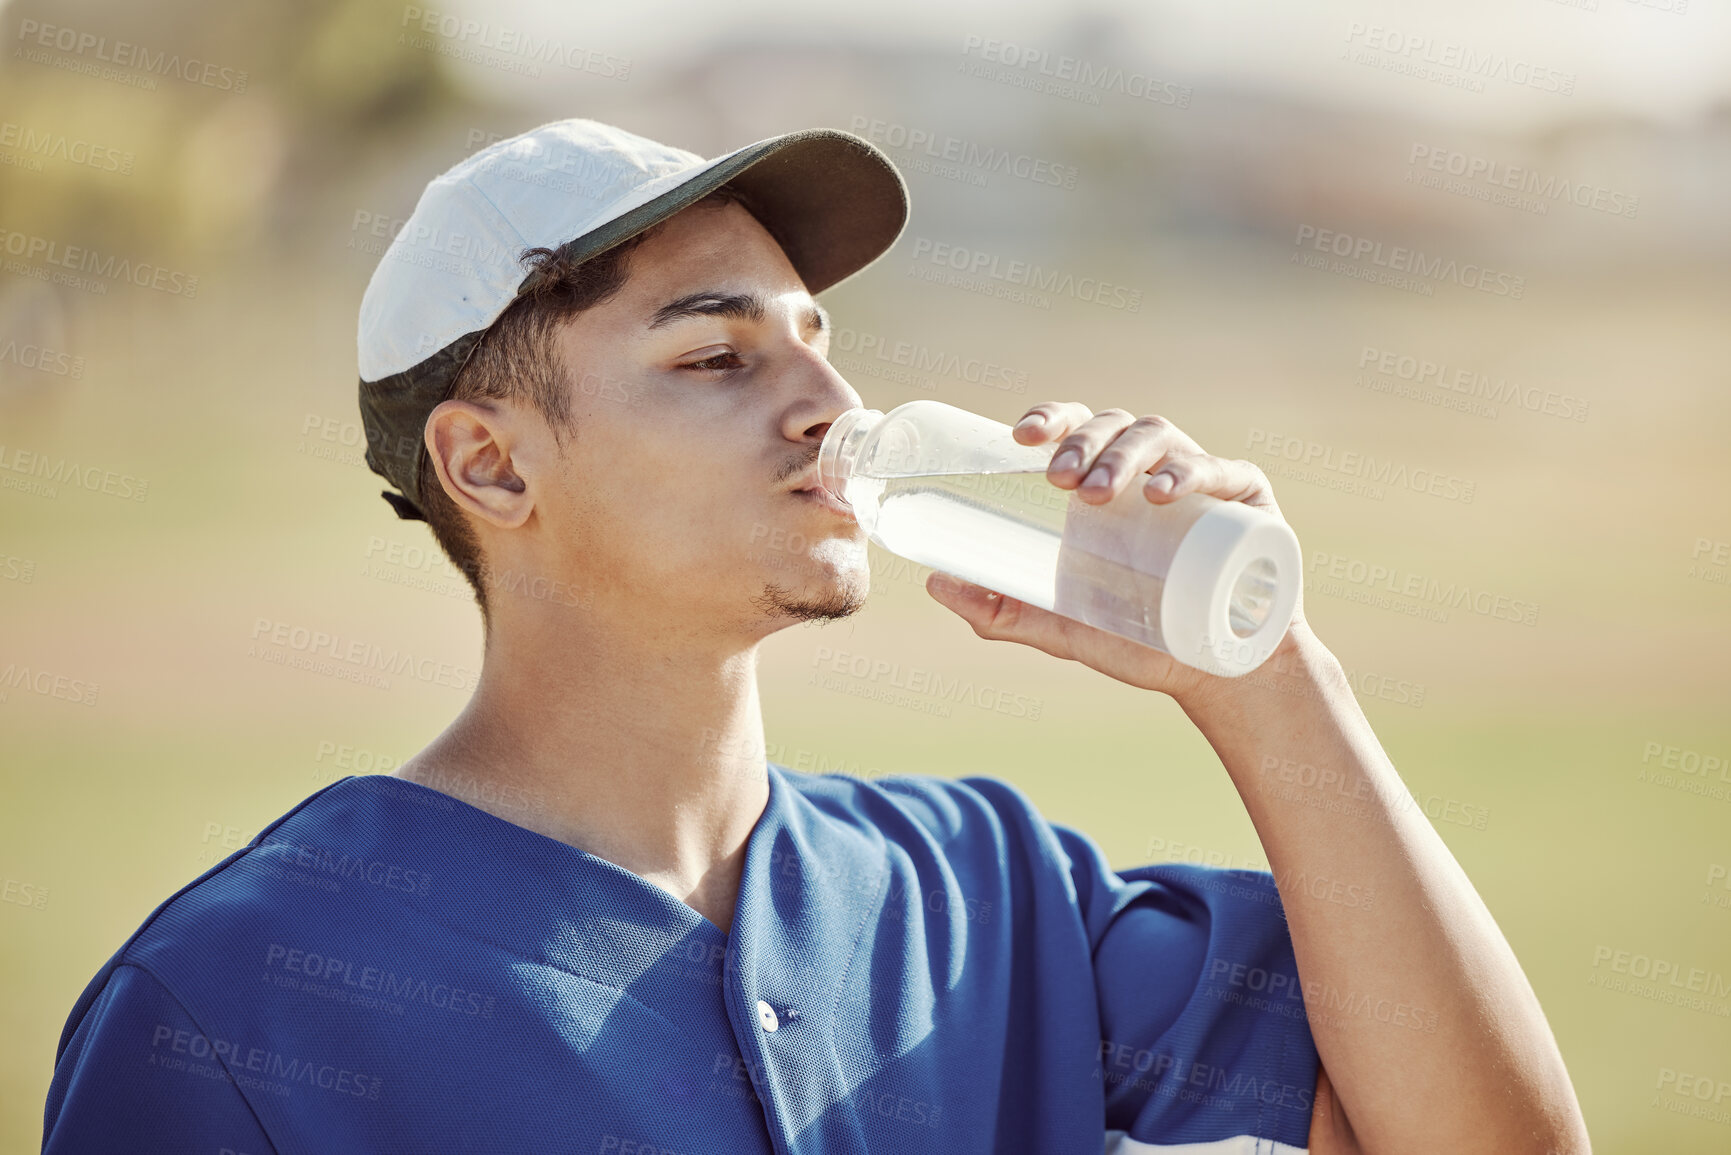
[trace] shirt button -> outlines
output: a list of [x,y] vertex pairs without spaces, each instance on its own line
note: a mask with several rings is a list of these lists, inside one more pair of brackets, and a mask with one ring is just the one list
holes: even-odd
[[756,1005],[760,1026],[766,1032],[775,1032],[780,1025],[778,1017],[774,1009],[765,1001],[759,1000]]

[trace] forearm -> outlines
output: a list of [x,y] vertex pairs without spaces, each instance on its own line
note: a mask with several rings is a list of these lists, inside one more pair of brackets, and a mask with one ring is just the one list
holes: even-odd
[[1586,1139],[1571,1086],[1541,1009],[1509,946],[1468,879],[1404,787],[1349,689],[1337,660],[1299,623],[1264,670],[1243,679],[1216,679],[1179,702],[1216,750],[1248,809],[1282,893],[1317,1050],[1365,1151],[1585,1151]]

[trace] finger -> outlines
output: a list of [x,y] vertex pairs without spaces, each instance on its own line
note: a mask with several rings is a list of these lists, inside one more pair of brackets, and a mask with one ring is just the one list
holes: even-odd
[[1168,455],[1201,452],[1200,446],[1164,417],[1148,415],[1137,418],[1114,437],[1099,454],[1077,491],[1084,501],[1102,505],[1124,491],[1134,480]]
[[1226,459],[1203,453],[1175,453],[1168,454],[1144,484],[1144,493],[1152,501],[1164,503],[1193,492],[1203,493],[1224,500],[1242,501],[1253,506],[1277,510],[1270,485],[1263,471],[1253,463],[1240,459]]
[[961,617],[981,639],[1014,642],[1036,648],[1056,658],[1080,661],[1126,683],[1154,690],[1165,687],[1176,665],[1168,656],[1129,639],[992,591],[939,571],[929,576],[926,587],[934,598]]
[[1051,483],[1065,489],[1075,489],[1092,468],[1098,455],[1114,439],[1136,419],[1123,409],[1114,408],[1101,411],[1064,436],[1059,442],[1046,474]]
[[1040,444],[1061,437],[1094,416],[1089,408],[1077,402],[1042,402],[1029,409],[1013,428],[1013,435],[1023,444]]
[[995,592],[940,571],[935,571],[927,580],[928,593],[958,615],[983,639],[1013,641],[1032,646],[1060,659],[1072,657],[1067,633],[1081,623]]

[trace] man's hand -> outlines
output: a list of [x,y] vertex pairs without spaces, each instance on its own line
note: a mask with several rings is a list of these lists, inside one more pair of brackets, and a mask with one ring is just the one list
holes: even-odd
[[[1014,438],[1026,445],[1059,442],[1046,476],[1057,487],[1076,491],[1081,501],[1102,506],[1135,484],[1152,504],[1164,504],[1194,491],[1239,502],[1282,516],[1265,474],[1252,462],[1214,457],[1170,422],[1159,416],[1134,417],[1123,409],[1108,409],[1096,415],[1079,403],[1044,402],[1032,407],[1014,427]],[[963,618],[981,638],[1019,642],[1060,658],[1078,661],[1122,682],[1182,698],[1226,679],[1191,668],[1148,646],[988,590],[943,573],[933,573],[926,585],[933,597]],[[1307,630],[1301,599],[1287,639]]]

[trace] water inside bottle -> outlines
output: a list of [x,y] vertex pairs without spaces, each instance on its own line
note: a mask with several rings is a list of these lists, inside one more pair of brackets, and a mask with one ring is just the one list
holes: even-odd
[[1049,484],[1042,470],[1017,473],[935,474],[879,479],[854,476],[848,480],[846,494],[861,525],[891,552],[1046,609],[1054,609],[1056,576],[1069,493]]
[[[863,528],[884,547],[903,557],[1024,601],[1168,652],[1159,622],[1169,552],[1137,569],[1078,545],[1081,523],[1101,510],[1050,484],[1043,470],[1005,473],[929,474],[888,478],[850,477],[845,494]],[[1276,591],[1275,571],[1270,561],[1260,560],[1248,566],[1235,582],[1228,611],[1233,634],[1247,638],[1266,621]],[[1134,485],[1114,503],[1154,518],[1173,515],[1147,501]]]
[[[1164,575],[1139,571],[1077,546],[1065,528],[1094,510],[1047,481],[1044,470],[1009,473],[933,474],[885,479],[853,478],[848,483],[848,498],[867,531],[892,552],[1031,604],[1165,650],[1159,619]],[[1073,499],[1080,509],[1072,515]]]

